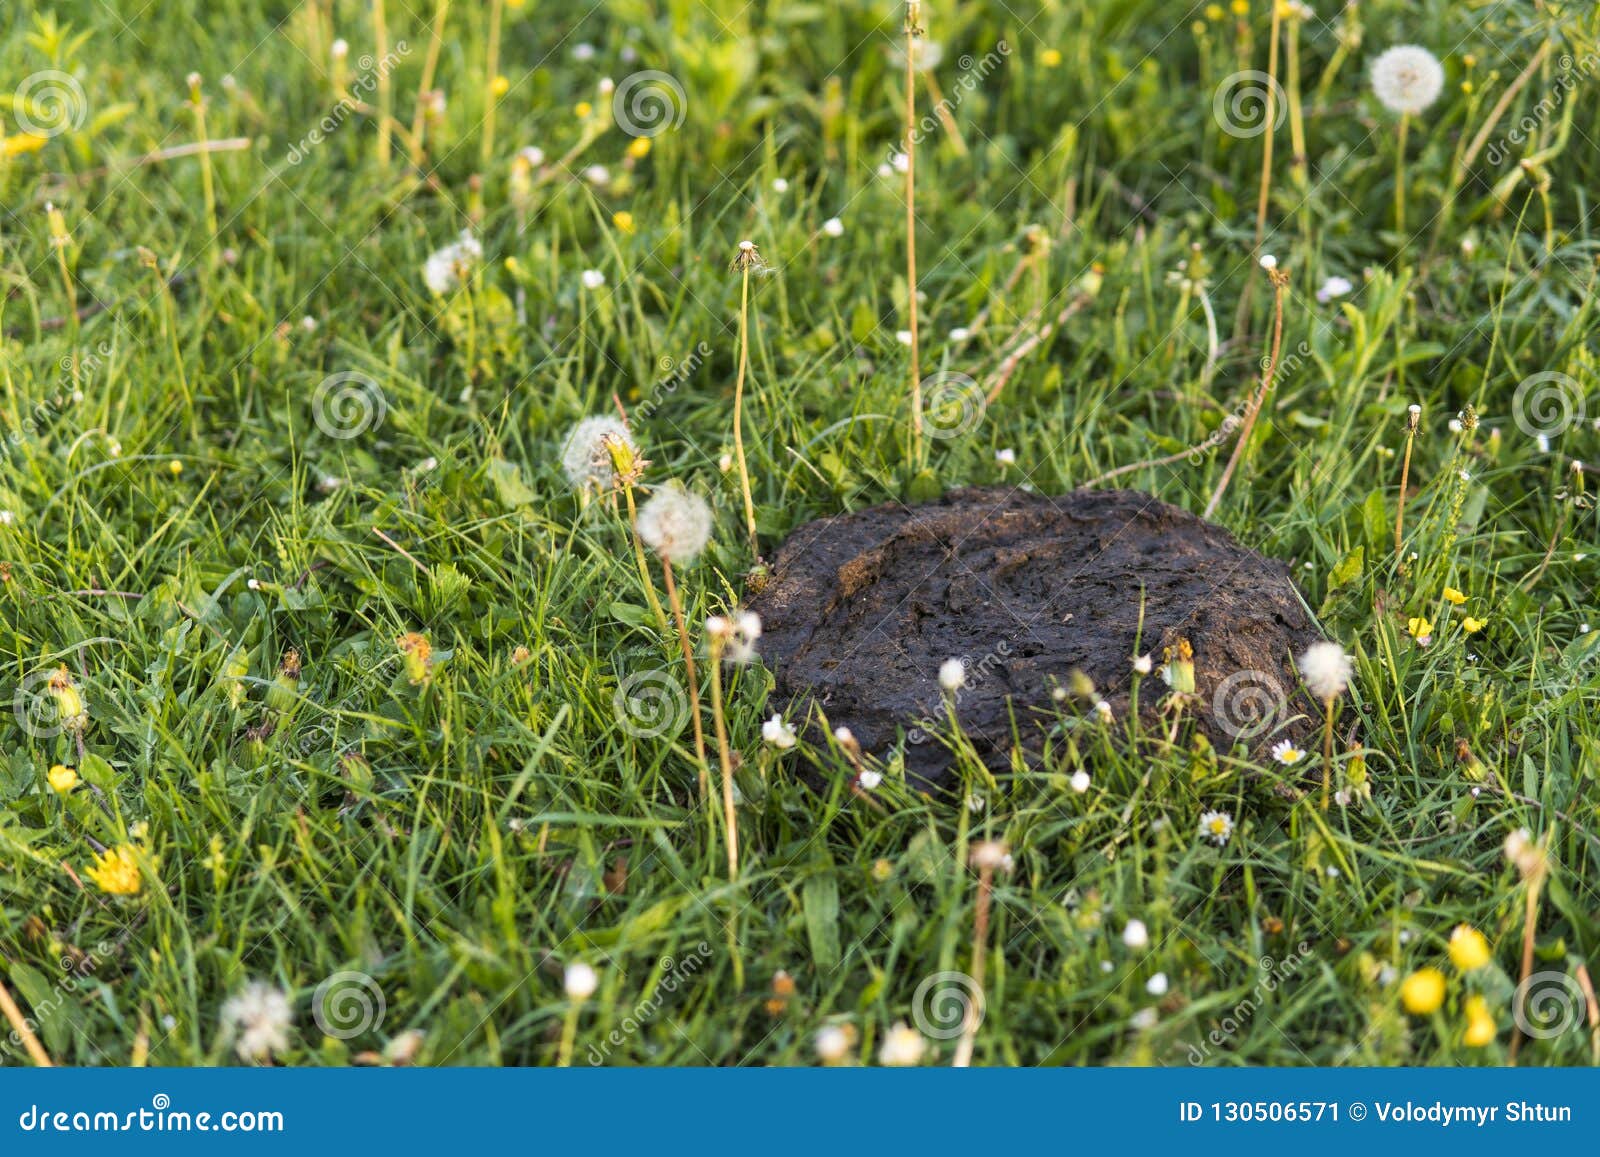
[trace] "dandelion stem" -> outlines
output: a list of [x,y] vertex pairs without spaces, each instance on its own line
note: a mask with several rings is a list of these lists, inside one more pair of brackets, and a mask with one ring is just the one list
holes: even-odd
[[485,84],[486,103],[483,120],[483,132],[481,146],[481,166],[486,172],[492,162],[496,130],[496,115],[498,99],[494,88],[499,72],[499,61],[503,6],[504,0],[492,0],[490,7]]
[[1325,812],[1329,809],[1333,762],[1332,747],[1334,727],[1334,697],[1329,697],[1324,701],[1325,715],[1323,754],[1323,787],[1321,803],[1321,810]]
[[[377,155],[380,164],[387,166],[392,158],[393,112],[393,101],[392,86],[388,69],[379,67],[377,80],[378,96],[378,126]],[[381,62],[388,58],[389,47],[385,0],[373,0],[373,20],[376,58]]]
[[[1266,233],[1266,222],[1270,199],[1277,111],[1276,94],[1278,90],[1279,41],[1282,16],[1282,5],[1272,2],[1264,118],[1263,147],[1253,251],[1259,258]],[[1252,265],[1240,303],[1235,326],[1236,335],[1245,331],[1248,325],[1257,271]]]
[[743,391],[748,369],[748,325],[750,262],[741,260],[742,272],[739,335],[740,350],[734,396],[734,412],[733,416],[735,456],[739,473],[750,550],[753,557],[759,559],[759,548],[753,499],[743,442],[742,424],[743,402]]
[[36,1067],[53,1067],[53,1063],[29,1023],[15,1003],[4,983],[0,981],[0,1009],[14,1030],[15,1038],[20,1040]]
[[915,46],[919,32],[920,0],[907,0],[905,24],[906,42],[905,93],[906,137],[905,141],[906,171],[905,193],[907,249],[907,306],[910,343],[911,467],[913,473],[921,468],[923,420],[919,356],[919,336],[915,223],[915,117],[916,99],[915,76]]
[[1287,274],[1278,268],[1271,271],[1274,288],[1274,322],[1270,356],[1261,376],[1260,385],[1252,397],[1235,446],[1219,482],[1204,511],[1204,517],[1210,518],[1216,509],[1233,474],[1247,451],[1254,424],[1273,383],[1279,359],[1283,329],[1284,297],[1288,281]]
[[1397,145],[1394,210],[1396,232],[1401,235],[1401,246],[1405,245],[1405,166],[1409,119],[1409,114],[1402,113],[1397,132]]
[[410,136],[410,147],[412,163],[418,168],[422,168],[426,122],[426,94],[431,90],[442,48],[444,30],[450,7],[450,0],[437,0],[430,32],[430,39],[424,62],[418,89]]
[[557,1067],[569,1067],[575,1042],[577,1024],[582,1006],[579,1001],[571,1001],[563,1023],[562,1033],[558,1048]]
[[1418,419],[1417,413],[1413,410],[1408,419],[1408,426],[1401,473],[1395,525],[1395,551],[1397,564],[1403,559],[1403,525],[1411,460]]
[[[1520,977],[1518,988],[1519,993],[1526,993],[1533,966],[1540,891],[1543,880],[1543,866],[1539,870],[1528,875],[1525,882],[1525,906],[1523,936],[1523,948]],[[1507,1062],[1514,1067],[1524,1037],[1519,1024],[1513,1031]]]
[[738,842],[737,821],[733,792],[733,773],[723,707],[721,676],[721,662],[724,643],[721,638],[713,637],[710,642],[710,682],[714,728],[719,757],[725,826],[725,838],[730,882],[738,876]]
[[979,881],[975,906],[971,969],[973,992],[966,1001],[961,1035],[952,1064],[956,1068],[969,1068],[981,1019],[987,949],[986,942],[991,908],[993,877],[993,866],[986,859],[979,863]]
[[663,572],[665,587],[676,625],[686,670],[686,679],[694,741],[698,767],[700,796],[703,801],[709,793],[709,771],[699,705],[697,678],[693,649],[689,637],[684,614],[670,561],[662,554],[660,560]]
[[663,636],[668,632],[668,625],[665,613],[656,594],[638,531],[637,511],[632,485],[624,485],[623,489],[629,521],[633,550],[643,587],[646,599],[657,621],[658,627]]

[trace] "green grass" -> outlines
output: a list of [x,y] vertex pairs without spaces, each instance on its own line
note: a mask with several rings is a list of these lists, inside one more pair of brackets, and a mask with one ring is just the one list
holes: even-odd
[[[56,1061],[79,1064],[233,1063],[219,1005],[252,978],[288,990],[297,1014],[283,1062],[339,1065],[419,1028],[419,1064],[553,1064],[569,1018],[577,1064],[812,1064],[818,1027],[848,1023],[869,1060],[929,976],[969,972],[977,877],[963,865],[970,839],[1006,840],[1016,864],[995,888],[977,1064],[1506,1063],[1526,894],[1500,845],[1519,826],[1549,838],[1551,877],[1539,896],[1535,970],[1570,973],[1600,950],[1596,515],[1569,463],[1600,457],[1600,400],[1541,446],[1518,425],[1518,383],[1554,371],[1592,395],[1597,379],[1594,75],[1600,25],[1576,6],[1372,2],[1352,25],[1309,22],[1299,37],[1309,180],[1297,181],[1288,123],[1278,133],[1267,244],[1290,278],[1278,382],[1216,516],[1250,546],[1291,563],[1309,606],[1359,661],[1341,728],[1358,723],[1375,786],[1370,804],[1326,812],[1282,799],[1238,757],[1097,728],[1067,709],[1044,766],[930,797],[907,790],[893,763],[872,809],[853,799],[837,753],[762,749],[767,673],[746,666],[729,683],[731,739],[741,753],[741,877],[727,881],[717,807],[700,807],[689,730],[642,738],[619,728],[613,696],[631,674],[682,671],[675,641],[653,629],[623,520],[569,493],[558,452],[574,421],[626,404],[656,485],[677,479],[714,500],[715,543],[680,579],[692,624],[739,603],[749,567],[730,429],[740,283],[728,262],[749,237],[774,267],[755,290],[746,439],[764,550],[804,520],[940,486],[1004,482],[1056,494],[1125,464],[1178,455],[1117,479],[1199,512],[1218,482],[1228,446],[1187,457],[1252,391],[1272,313],[1253,247],[1262,140],[1223,132],[1211,96],[1230,73],[1267,66],[1266,7],[1216,21],[1178,5],[1112,0],[931,5],[925,19],[965,151],[940,127],[916,151],[923,367],[987,380],[1035,321],[1079,301],[967,433],[929,442],[928,479],[908,463],[903,182],[876,174],[901,132],[895,5],[611,0],[583,18],[545,4],[505,13],[493,158],[482,166],[489,5],[452,4],[436,77],[448,98],[418,177],[401,134],[385,167],[372,108],[341,109],[326,66],[334,36],[350,40],[349,75],[376,43],[366,4],[19,2],[0,39],[0,125],[19,132],[11,86],[44,69],[72,73],[85,96],[78,126],[0,164],[1,508],[0,689],[38,702],[42,675],[65,663],[90,706],[82,743],[0,722],[0,973]],[[1395,125],[1364,86],[1372,56],[1413,40],[1445,59],[1445,94],[1410,126],[1408,238],[1392,233]],[[683,120],[637,159],[615,126],[589,135],[574,112],[600,80],[660,68],[683,86]],[[389,0],[394,110],[409,132],[428,41],[426,0]],[[317,986],[341,971],[368,975],[387,1006],[382,1021],[343,1041],[314,1023]],[[357,437],[333,438],[316,419],[319,383],[340,372],[376,383],[384,408]],[[470,224],[486,259],[460,295],[430,295],[421,263]],[[133,839],[145,850],[142,895],[105,896],[85,876],[92,846]],[[517,148],[611,170],[604,189],[552,168],[520,223],[509,181]],[[1397,569],[1392,542],[1407,405],[1422,405],[1405,525],[1410,565]],[[1398,979],[1431,963],[1451,977],[1447,1005],[1432,1018],[1401,1011]],[[1505,111],[1486,148],[1451,192],[1460,154],[1544,42],[1554,44]],[[1445,938],[1462,921],[1486,932],[1494,960],[1463,979],[1445,961]],[[198,139],[183,77],[202,72],[207,137],[236,147],[198,155],[139,158]],[[1522,1046],[1520,1064],[1589,1064],[1582,1028]],[[439,659],[425,686],[407,680],[394,639],[424,631]],[[1460,1045],[1467,993],[1485,995],[1499,1034],[1487,1049]],[[564,964],[596,965],[598,996],[574,1009],[561,992]],[[1199,812],[1216,807],[1239,823],[1225,848],[1196,840]],[[60,761],[94,783],[63,800],[44,781]],[[960,78],[1003,39],[1009,51],[969,90]],[[1170,276],[1205,274],[1216,344],[1197,296]],[[305,663],[299,685],[271,687],[289,649]],[[1333,273],[1357,283],[1340,303],[1314,297]],[[45,203],[60,208],[71,243],[52,247]],[[796,985],[782,1011],[766,1008],[779,969]],[[1425,650],[1406,631],[1419,614],[1438,626]],[[1087,794],[1065,786],[1078,759],[1094,772]],[[949,338],[984,309],[989,323],[964,345]],[[1133,918],[1149,926],[1147,949],[1121,943]],[[18,1040],[0,1034],[3,1063],[28,1062]],[[1469,404],[1482,424],[1446,429]]]

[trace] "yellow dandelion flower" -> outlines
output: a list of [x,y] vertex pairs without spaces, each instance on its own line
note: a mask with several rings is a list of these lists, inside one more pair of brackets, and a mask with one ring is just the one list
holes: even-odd
[[48,141],[48,137],[26,132],[8,137],[0,136],[0,156],[9,158],[36,152],[43,148]]
[[508,92],[510,88],[510,83],[508,78],[503,75],[497,75],[491,83],[490,88],[491,94],[497,99],[505,96]]
[[1486,624],[1486,620],[1476,618],[1469,616],[1465,616],[1461,622],[1461,627],[1465,633],[1472,634],[1482,630]]
[[81,782],[76,770],[69,766],[58,764],[51,767],[47,773],[47,781],[52,790],[60,794],[64,795],[74,790]]
[[636,159],[641,159],[649,154],[653,145],[649,137],[639,137],[632,140],[625,150],[627,156]]
[[1474,995],[1465,1000],[1464,1011],[1467,1021],[1467,1026],[1461,1042],[1467,1047],[1476,1048],[1487,1046],[1495,1040],[1497,1032],[1496,1024],[1488,1009],[1487,1002],[1482,995]]
[[168,469],[171,474],[175,476],[179,475],[183,472],[184,466],[181,460],[173,459],[168,464]]
[[1467,595],[1458,589],[1449,586],[1445,586],[1442,591],[1442,597],[1453,605],[1460,605],[1467,601]]
[[1042,66],[1049,68],[1054,68],[1059,66],[1062,61],[1062,55],[1060,51],[1054,48],[1047,48],[1041,52],[1039,60]]
[[1446,982],[1444,975],[1437,968],[1425,967],[1414,972],[1403,981],[1400,988],[1400,999],[1407,1012],[1416,1015],[1428,1015],[1440,1009],[1445,996]]
[[1248,0],[1232,0],[1230,7],[1232,12],[1238,16],[1243,16],[1248,15],[1250,8]]
[[612,218],[614,226],[623,233],[632,234],[635,229],[635,223],[633,213],[623,210],[615,213]]
[[591,103],[587,101],[581,101],[576,104],[574,110],[575,116],[580,119],[586,119],[593,114],[593,107]]
[[135,896],[142,890],[143,882],[136,851],[131,845],[122,844],[104,851],[94,864],[86,868],[84,872],[105,894]]
[[1222,5],[1215,3],[1207,4],[1204,10],[1204,14],[1206,19],[1212,22],[1217,22],[1223,19],[1225,14]]
[[1491,958],[1490,948],[1486,939],[1480,931],[1466,924],[1461,924],[1454,929],[1448,941],[1448,949],[1452,962],[1463,972],[1473,971],[1488,964]]

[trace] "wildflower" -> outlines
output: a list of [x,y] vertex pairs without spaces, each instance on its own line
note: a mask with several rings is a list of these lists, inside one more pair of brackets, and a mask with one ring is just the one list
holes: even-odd
[[580,1002],[589,999],[597,989],[598,979],[594,968],[588,964],[580,961],[568,964],[565,969],[563,981],[565,994],[571,1000]]
[[1127,948],[1134,950],[1141,950],[1148,946],[1149,940],[1148,928],[1142,920],[1134,919],[1128,921],[1122,933],[1122,941]]
[[908,172],[910,163],[907,154],[896,152],[890,156],[889,164],[892,170],[899,173],[904,174]]
[[1176,694],[1193,694],[1195,690],[1195,682],[1192,646],[1187,639],[1179,639],[1175,646],[1166,648],[1165,653],[1166,662],[1162,669],[1162,678]]
[[1352,675],[1351,659],[1337,643],[1323,641],[1313,644],[1301,656],[1299,664],[1301,675],[1307,687],[1317,699],[1327,702],[1344,693]]
[[735,255],[730,265],[731,271],[747,271],[759,274],[767,270],[766,263],[755,244],[747,239],[739,242]]
[[1534,878],[1542,874],[1545,866],[1545,853],[1543,847],[1533,839],[1527,828],[1519,828],[1509,834],[1504,843],[1504,853],[1509,862],[1514,864],[1524,879]]
[[1409,632],[1421,646],[1427,646],[1431,641],[1434,628],[1427,618],[1419,616],[1407,619],[1407,628]]
[[612,220],[615,227],[620,231],[626,234],[632,234],[635,230],[635,220],[633,214],[625,209],[614,213]]
[[705,500],[685,490],[670,488],[660,490],[640,508],[637,521],[639,536],[643,542],[668,562],[682,564],[690,563],[706,548],[712,530],[712,512]]
[[995,462],[1002,467],[1014,465],[1016,462],[1016,455],[1014,450],[1009,448],[1005,448],[995,451]]
[[490,91],[494,98],[503,98],[510,90],[510,81],[505,75],[496,75],[491,82]]
[[1468,634],[1473,634],[1483,629],[1487,621],[1470,616],[1465,616],[1461,621],[1461,627],[1464,632]]
[[1109,724],[1114,721],[1113,711],[1108,701],[1104,700],[1099,700],[1094,705],[1094,709],[1096,713],[1103,722]]
[[842,220],[837,217],[832,217],[825,221],[820,229],[827,237],[837,238],[842,236],[845,230]]
[[407,632],[398,636],[395,641],[402,656],[405,672],[410,683],[416,685],[427,683],[431,674],[431,644],[425,635],[417,632]]
[[1147,1007],[1136,1013],[1130,1020],[1131,1027],[1141,1031],[1147,1031],[1155,1027],[1159,1021],[1159,1014],[1157,1009],[1153,1007]]
[[12,137],[0,136],[0,157],[10,158],[38,151],[48,143],[48,137],[27,132],[22,132]]
[[447,295],[457,290],[482,258],[482,246],[469,229],[463,229],[456,241],[437,250],[428,257],[424,264],[422,277],[427,288],[436,295]]
[[886,1034],[880,1049],[879,1063],[888,1067],[911,1067],[920,1063],[926,1048],[926,1041],[916,1029],[908,1027],[902,1022],[897,1022]]
[[764,722],[761,729],[763,740],[771,746],[781,751],[793,748],[797,742],[797,734],[779,715],[775,714]]
[[1352,290],[1353,286],[1349,280],[1340,276],[1328,276],[1316,292],[1317,301],[1324,304],[1333,299],[1345,296]]
[[571,430],[561,450],[562,466],[572,488],[581,491],[592,489],[603,493],[623,484],[612,449],[613,444],[620,447],[636,466],[641,462],[635,458],[638,448],[626,424],[618,419],[603,414],[582,420]]
[[576,118],[580,120],[585,120],[593,115],[594,107],[592,103],[586,100],[576,102],[573,111]]
[[181,475],[184,468],[182,460],[174,458],[168,462],[168,469],[171,474],[175,476]]
[[1165,995],[1169,987],[1169,979],[1164,972],[1158,972],[1148,979],[1145,986],[1148,993],[1153,996],[1159,997]]
[[575,61],[584,62],[592,60],[595,56],[597,51],[593,43],[581,42],[572,47],[571,56]]
[[970,794],[966,797],[965,804],[968,811],[973,814],[979,814],[984,811],[987,806],[987,801],[983,796],[975,794]]
[[72,679],[67,667],[63,663],[51,676],[48,682],[48,690],[55,701],[58,722],[69,732],[80,733],[87,728],[89,717],[87,705]]
[[339,38],[334,40],[330,46],[330,54],[334,60],[343,60],[348,56],[349,50],[349,46],[348,41],[343,38]]
[[1226,845],[1230,839],[1235,827],[1231,814],[1223,811],[1211,810],[1202,813],[1199,824],[1199,834],[1201,839],[1210,841],[1219,847]]
[[1416,115],[1427,109],[1439,97],[1444,81],[1444,72],[1439,60],[1427,49],[1412,44],[1389,48],[1377,58],[1371,69],[1371,84],[1377,99],[1390,111],[1404,115]]
[[938,680],[942,689],[951,693],[958,691],[966,682],[965,663],[959,658],[951,658],[944,661],[941,665],[938,672]]
[[1441,592],[1444,599],[1454,605],[1460,605],[1467,601],[1467,596],[1459,590],[1449,586],[1445,586]]
[[611,177],[608,169],[604,165],[594,164],[584,168],[580,175],[585,182],[598,187],[604,187],[610,183]]
[[262,1062],[288,1048],[287,1032],[291,1021],[291,1007],[285,992],[264,982],[251,982],[224,1002],[220,1014],[224,1032],[234,1043],[235,1050],[240,1059],[249,1062]]
[[847,1027],[829,1025],[820,1029],[814,1039],[814,1047],[818,1057],[823,1063],[831,1065],[840,1063],[847,1058],[854,1043],[854,1033]]
[[723,616],[712,616],[706,620],[705,629],[707,635],[717,640],[724,649],[723,657],[733,663],[746,663],[755,656],[755,644],[763,631],[760,616],[752,612],[740,611],[731,620]]
[[581,282],[585,289],[596,292],[606,284],[606,278],[603,272],[595,269],[586,269],[580,276]]
[[1493,1042],[1498,1034],[1493,1016],[1489,1012],[1486,999],[1481,994],[1474,994],[1465,1001],[1463,1010],[1468,1023],[1461,1040],[1464,1046],[1474,1048],[1484,1047]]
[[58,764],[51,767],[47,773],[47,781],[51,789],[61,795],[65,795],[76,789],[81,781],[79,776],[75,769],[69,766]]
[[1297,748],[1291,740],[1283,740],[1272,747],[1271,754],[1276,761],[1286,766],[1292,766],[1305,758],[1306,754],[1304,750]]
[[971,335],[971,331],[966,327],[954,327],[949,334],[949,341],[953,343],[959,343],[967,341]]
[[113,895],[135,896],[142,890],[143,882],[136,851],[130,844],[122,844],[108,849],[100,854],[96,862],[85,869],[85,873],[103,892]]
[[1414,972],[1403,981],[1400,988],[1400,999],[1406,1010],[1413,1015],[1428,1015],[1438,1010],[1443,1003],[1446,985],[1445,977],[1437,968],[1425,967]]
[[1269,271],[1276,270],[1278,263],[1276,256],[1270,253],[1261,255],[1259,262],[1262,269]]
[[1011,859],[1007,846],[1002,842],[990,840],[976,841],[972,846],[969,859],[972,867],[991,871],[1006,869]]
[[1039,59],[1040,64],[1044,67],[1049,68],[1054,68],[1059,66],[1063,59],[1060,51],[1054,48],[1047,48],[1041,52]]
[[1085,793],[1091,785],[1091,778],[1088,772],[1080,769],[1070,777],[1068,783],[1072,790],[1079,795]]
[[863,769],[857,775],[857,786],[863,790],[868,791],[876,790],[880,786],[883,777],[881,772],[870,769]]
[[1482,933],[1469,925],[1461,924],[1454,929],[1448,941],[1448,949],[1451,960],[1460,971],[1469,972],[1487,965],[1491,958],[1490,947]]
[[631,140],[625,150],[625,156],[637,160],[643,158],[649,154],[652,148],[652,140],[648,137],[638,137]]
[[789,188],[789,183],[785,178],[777,177],[771,183],[771,187],[773,192],[781,195],[787,192]]

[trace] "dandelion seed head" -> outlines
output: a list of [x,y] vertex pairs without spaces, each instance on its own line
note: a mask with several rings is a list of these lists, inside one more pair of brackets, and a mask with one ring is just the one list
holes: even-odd
[[1428,49],[1414,45],[1401,45],[1386,50],[1374,61],[1371,72],[1371,85],[1378,100],[1392,112],[1407,115],[1418,115],[1433,104],[1443,90],[1444,70],[1439,60]]
[[604,492],[613,489],[620,482],[607,442],[612,439],[618,440],[630,451],[637,453],[637,446],[627,427],[620,419],[606,415],[598,415],[580,421],[570,432],[561,452],[562,467],[572,487],[577,490],[591,489]]
[[667,561],[677,564],[689,564],[703,551],[709,541],[712,528],[712,512],[705,500],[694,494],[678,488],[665,488],[653,495],[639,510],[637,523],[639,536],[644,543]]

